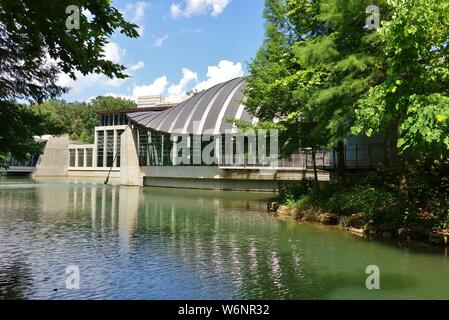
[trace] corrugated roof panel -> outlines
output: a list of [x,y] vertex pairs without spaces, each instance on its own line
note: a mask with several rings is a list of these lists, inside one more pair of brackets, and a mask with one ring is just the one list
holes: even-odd
[[[241,104],[243,97],[243,90],[245,86],[244,78],[240,77],[217,85],[194,96],[170,109],[158,112],[148,111],[128,114],[129,119],[134,123],[152,130],[170,133],[177,133],[198,134],[208,130],[208,132],[215,131],[216,134],[223,133],[225,129],[231,129],[233,125],[225,120],[228,118],[233,118],[238,117],[242,120],[253,122],[254,117],[247,112]],[[193,127],[196,122],[196,128]]]

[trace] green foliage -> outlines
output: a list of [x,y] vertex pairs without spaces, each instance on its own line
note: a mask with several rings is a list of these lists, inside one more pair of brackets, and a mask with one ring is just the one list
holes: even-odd
[[[266,35],[264,43],[249,66],[251,74],[247,79],[248,85],[245,91],[245,104],[268,127],[275,117],[282,134],[282,153],[287,154],[294,152],[295,148],[325,145],[329,147],[340,146],[343,139],[353,135],[380,136],[385,138],[387,166],[368,176],[362,186],[339,185],[315,188],[304,182],[281,190],[280,198],[293,204],[318,206],[341,214],[363,213],[364,221],[376,224],[391,223],[396,225],[424,223],[439,227],[448,223],[448,171],[447,160],[449,156],[449,30],[449,5],[446,0],[379,0],[374,3],[380,7],[382,25],[378,31],[370,31],[364,28],[366,16],[365,9],[373,1],[345,0],[266,0]],[[397,150],[400,155],[396,160]]]
[[[35,153],[39,153],[41,148],[40,144],[34,141],[33,136],[46,134],[50,132],[57,134],[64,132],[64,126],[62,122],[44,110],[33,110],[26,106],[9,103],[3,103],[0,107],[0,119],[2,119],[0,127],[0,162],[2,162],[11,155],[20,160],[26,160],[29,155]],[[20,128],[16,127],[20,125]]]
[[401,137],[398,142],[398,147],[403,151],[411,149],[415,154],[419,152],[420,154],[433,155],[440,158],[446,158],[449,154],[449,97],[443,95],[439,93],[435,93],[428,96],[422,96],[414,95],[410,97],[406,116],[400,125],[399,130]]
[[409,182],[407,189],[408,198],[404,199],[398,198],[399,190],[397,175],[397,169],[391,168],[380,168],[366,177],[361,185],[341,184],[330,184],[318,188],[309,179],[296,184],[284,186],[281,190],[278,200],[296,207],[328,211],[343,216],[349,216],[353,214],[360,214],[364,224],[368,224],[375,228],[382,228],[387,225],[391,228],[395,228],[419,225],[427,227],[440,227],[445,228],[449,227],[449,160],[431,160],[427,159],[416,162],[408,168],[407,175]]
[[128,109],[133,109],[138,106],[132,101],[114,97],[107,96],[105,97],[98,97],[87,102],[78,102],[68,103],[63,100],[52,100],[44,101],[43,103],[34,105],[32,109],[43,112],[56,121],[63,124],[64,133],[68,133],[71,139],[91,143],[94,141],[94,128],[99,125],[99,116],[96,114],[101,111],[106,111]]
[[[111,78],[126,78],[125,67],[106,59],[104,47],[114,32],[119,32],[130,38],[138,38],[137,25],[125,21],[119,10],[112,6],[110,0],[62,0],[56,1],[34,0],[0,0],[0,154],[3,158],[12,155],[19,159],[24,157],[27,152],[32,152],[34,146],[33,135],[58,134],[66,131],[69,126],[65,117],[58,116],[50,110],[32,110],[28,107],[18,106],[17,110],[13,109],[16,101],[38,102],[57,97],[68,90],[57,85],[58,74],[65,73],[75,80],[77,74],[102,73]],[[72,116],[69,131],[78,137],[88,140],[91,133],[84,132],[82,121],[89,120],[88,127],[93,128],[94,121],[91,116]],[[81,10],[80,28],[69,30],[66,26],[66,8],[71,5],[77,5]],[[93,17],[88,19],[86,15],[87,9]],[[65,128],[61,129],[61,121]]]
[[[304,35],[320,32],[321,27],[315,19],[319,8],[316,1],[291,1],[269,0],[266,4],[264,16],[266,20],[265,31],[265,39],[264,43],[249,66],[251,76],[247,78],[247,85],[245,89],[245,104],[251,112],[259,118],[263,126],[268,127],[272,124],[280,131],[280,150],[282,154],[287,155],[297,151],[299,147],[314,147],[322,145],[322,139],[313,138],[308,134],[312,123],[307,121],[299,111],[305,103],[294,97],[294,92],[299,84],[304,83],[308,75],[314,76],[310,73],[306,73],[295,57],[293,46],[295,42],[302,41]],[[279,120],[277,124],[272,123],[275,118]]]
[[284,202],[290,200],[296,200],[303,196],[308,195],[313,192],[311,191],[316,189],[316,183],[312,180],[304,179],[299,182],[292,184],[280,185],[279,190],[278,196],[278,200]]
[[[70,75],[74,80],[76,71],[84,75],[91,73],[102,73],[110,77],[123,78],[127,76],[124,72],[125,67],[105,59],[104,47],[113,33],[117,31],[128,37],[134,38],[138,37],[137,25],[125,21],[121,13],[106,0],[62,0],[56,1],[34,0],[1,0],[0,5],[0,54],[2,66],[2,73],[0,77],[0,100],[5,99],[11,100],[18,99],[41,100],[56,96],[62,92],[56,83],[57,72],[63,72]],[[69,30],[66,26],[66,8],[71,5],[76,5],[81,9],[80,28]],[[92,19],[88,19],[86,15],[86,9],[92,14]]]
[[401,152],[406,151],[422,158],[429,156],[439,158],[447,156],[449,148],[448,126],[449,62],[449,49],[447,43],[449,36],[449,30],[446,25],[449,20],[449,7],[446,0],[389,0],[385,9],[393,14],[391,19],[384,19],[382,27],[378,33],[382,42],[381,48],[386,71],[386,75],[382,82],[371,88],[363,98],[358,101],[356,112],[356,120],[351,132],[355,134],[363,133],[369,136],[377,133],[386,132],[393,124],[398,133],[395,143]]
[[[245,91],[245,103],[254,114],[267,123],[277,118],[283,130],[282,152],[287,155],[300,147],[326,145],[331,148],[338,142],[351,135],[363,134],[369,137],[379,135],[388,137],[394,149],[422,158],[429,157],[441,159],[449,155],[449,47],[447,43],[448,35],[449,7],[446,0],[392,0],[376,1],[375,5],[380,6],[382,26],[379,31],[370,31],[364,28],[366,16],[365,9],[372,1],[344,0],[266,0],[265,18],[266,22],[265,40],[249,67],[251,74],[247,79],[248,85]],[[309,124],[308,130],[300,130],[303,123]]]
[[[266,2],[265,17],[266,21],[266,37],[263,45],[250,65],[251,75],[247,78],[248,85],[245,91],[245,103],[254,114],[267,123],[277,117],[285,127],[286,136],[284,146],[288,153],[295,149],[289,139],[296,142],[295,147],[316,147],[322,145],[333,146],[348,135],[354,118],[354,105],[371,87],[379,82],[384,72],[378,67],[383,62],[378,48],[379,36],[363,28],[366,18],[365,10],[369,1],[325,0],[310,1],[304,0],[272,0]],[[308,124],[307,130],[300,129],[302,124]],[[285,121],[288,117],[296,121]]]
[[287,205],[304,209],[312,208],[314,205],[312,197],[309,195],[303,195],[297,200],[290,200],[292,199],[287,200]]
[[349,215],[357,213],[361,213],[365,222],[368,223],[372,221],[376,224],[379,224],[384,218],[383,216],[394,208],[397,202],[392,193],[377,190],[373,188],[360,188],[348,191],[337,193],[332,196],[327,203],[327,208],[332,212],[344,215]]

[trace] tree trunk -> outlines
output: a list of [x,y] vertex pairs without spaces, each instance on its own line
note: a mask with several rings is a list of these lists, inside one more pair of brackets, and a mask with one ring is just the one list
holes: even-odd
[[336,148],[337,152],[337,181],[340,182],[345,182],[345,156],[344,143],[343,141],[339,141]]
[[312,148],[312,160],[313,164],[314,178],[317,183],[318,181],[318,176],[316,162],[316,149],[314,148]]
[[385,167],[389,167],[391,165],[391,161],[390,160],[392,152],[391,151],[391,143],[390,130],[387,130],[384,140],[384,163]]
[[400,154],[397,148],[399,137],[399,133],[400,119],[396,118],[393,122],[393,126],[391,144],[390,156],[396,156],[396,160],[395,162],[398,168],[398,178],[399,194],[399,198],[404,200],[408,197],[407,186],[407,160],[406,156],[404,154]]

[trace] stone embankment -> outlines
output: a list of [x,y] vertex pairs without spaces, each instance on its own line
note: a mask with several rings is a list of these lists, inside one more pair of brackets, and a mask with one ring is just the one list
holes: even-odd
[[358,235],[365,236],[380,236],[384,238],[396,238],[402,240],[412,240],[430,243],[434,245],[445,246],[449,246],[449,230],[437,229],[431,229],[418,225],[414,225],[407,227],[396,229],[388,225],[374,226],[364,223],[362,214],[355,214],[348,216],[337,215],[332,213],[326,212],[319,208],[307,209],[303,209],[298,207],[280,204],[276,202],[270,202],[267,207],[268,211],[272,212],[275,217],[293,219],[299,221],[303,221],[319,223],[325,225],[333,225]]

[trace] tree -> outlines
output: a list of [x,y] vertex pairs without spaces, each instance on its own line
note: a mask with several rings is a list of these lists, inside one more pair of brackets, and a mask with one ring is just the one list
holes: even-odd
[[[291,138],[298,140],[298,146],[315,148],[320,145],[337,146],[338,162],[338,175],[342,181],[344,177],[344,158],[343,139],[349,135],[354,116],[355,103],[374,85],[380,82],[384,73],[378,47],[379,40],[375,33],[367,31],[365,27],[367,1],[327,0],[268,0],[266,4],[265,16],[266,22],[266,39],[251,63],[245,102],[254,114],[265,121],[270,121],[274,118],[283,119],[294,119],[298,121],[289,121],[290,125],[299,129]],[[308,130],[299,130],[300,126],[296,122],[305,124]],[[297,134],[307,132],[299,141]]]
[[382,52],[386,66],[386,77],[369,91],[357,104],[356,119],[352,129],[353,134],[363,133],[369,136],[383,132],[392,132],[392,145],[397,148],[400,155],[399,160],[401,190],[405,193],[407,161],[406,153],[414,159],[430,157],[434,159],[447,158],[449,149],[449,32],[447,25],[449,19],[449,4],[443,0],[389,0],[386,9],[394,13],[393,17],[384,21],[378,33],[380,37]]
[[12,154],[18,161],[23,161],[27,159],[28,154],[39,154],[41,146],[33,140],[33,136],[38,135],[43,135],[49,132],[64,132],[64,124],[52,114],[43,110],[36,112],[27,106],[4,102],[0,108],[0,117],[1,121],[0,130],[0,160],[0,165]]
[[[2,126],[9,119],[15,119],[14,126],[8,129],[17,132],[13,135],[6,134],[6,130],[2,131],[0,154],[11,153],[23,158],[25,150],[7,147],[16,144],[25,145],[32,142],[32,135],[40,132],[41,124],[47,121],[41,113],[30,115],[30,110],[19,106],[15,111],[11,106],[17,100],[40,101],[58,96],[67,90],[57,85],[58,74],[63,71],[75,80],[77,71],[84,75],[92,72],[105,74],[109,77],[126,78],[125,67],[107,60],[104,54],[104,47],[112,33],[117,31],[128,37],[134,38],[138,36],[137,25],[125,21],[121,13],[111,5],[109,0],[63,0],[57,1],[35,0],[0,0],[0,102]],[[66,27],[66,8],[71,5],[79,6],[81,12],[79,29],[70,29]],[[49,130],[61,128],[57,125],[48,127],[47,133],[61,133],[57,130]],[[88,19],[87,11],[93,17]],[[28,130],[21,131],[26,126]]]
[[74,102],[68,103],[63,100],[58,100],[54,99],[45,101],[39,104],[33,105],[32,109],[36,112],[42,112],[53,117],[57,121],[63,125],[62,130],[64,133],[68,133],[71,139],[90,143],[94,141],[94,133],[95,127],[100,125],[99,117],[97,113],[102,111],[106,111],[128,109],[133,109],[137,107],[134,101],[124,99],[115,97],[106,96],[102,96],[91,100],[88,102]]
[[344,140],[349,135],[354,118],[355,103],[366,94],[370,87],[379,83],[384,76],[383,61],[379,48],[379,40],[376,33],[369,31],[365,28],[366,17],[366,9],[371,1],[321,0],[319,4],[319,13],[316,18],[322,26],[321,33],[307,38],[293,45],[295,56],[305,70],[303,83],[299,84],[294,93],[295,98],[305,103],[302,114],[316,125],[311,134],[317,137],[322,137],[326,140],[329,147],[336,146],[338,161],[337,168],[339,180],[344,180],[345,165]]

